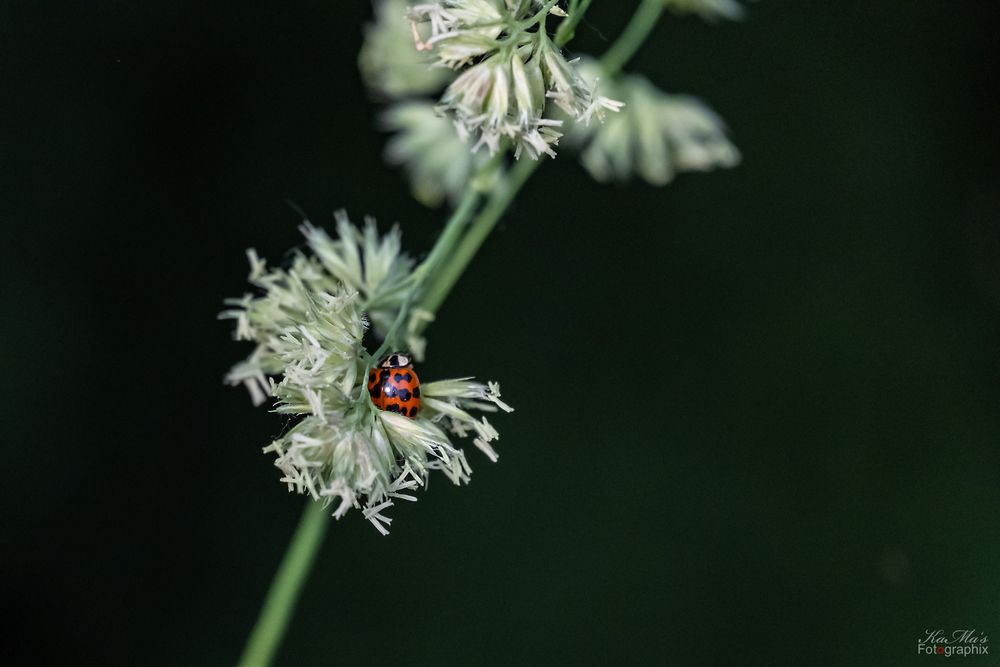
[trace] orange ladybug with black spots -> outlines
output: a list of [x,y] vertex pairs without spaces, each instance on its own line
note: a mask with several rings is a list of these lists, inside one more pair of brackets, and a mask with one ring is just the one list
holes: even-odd
[[403,353],[395,352],[386,356],[377,367],[371,370],[368,379],[368,390],[373,404],[380,409],[397,413],[410,418],[415,418],[421,406],[419,379],[414,371],[411,358]]

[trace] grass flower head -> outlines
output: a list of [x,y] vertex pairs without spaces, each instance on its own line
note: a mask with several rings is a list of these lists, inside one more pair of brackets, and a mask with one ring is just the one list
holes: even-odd
[[384,128],[395,132],[386,145],[386,158],[391,163],[403,166],[409,179],[414,197],[426,206],[436,206],[446,199],[453,204],[457,203],[473,173],[489,160],[484,152],[472,153],[468,142],[459,135],[452,122],[437,111],[431,102],[412,100],[393,105],[382,114],[381,121]]
[[744,7],[736,0],[663,0],[666,7],[677,14],[696,14],[706,21],[713,21],[720,19],[737,20],[743,18],[745,11]]
[[417,38],[428,37],[429,30],[410,25],[406,17],[413,4],[408,0],[376,0],[375,5],[375,20],[366,27],[364,41],[359,56],[359,65],[364,81],[378,96],[393,99],[439,92],[454,76],[453,72],[441,67],[432,67],[435,58],[426,51],[417,50],[414,45],[413,30],[417,30]]
[[467,437],[494,462],[497,456],[492,444],[500,436],[490,421],[473,413],[513,410],[500,399],[499,387],[493,383],[481,384],[469,378],[423,383],[421,413],[413,418],[375,408],[367,392],[366,371],[375,363],[362,344],[369,326],[388,331],[386,320],[397,316],[413,273],[413,262],[401,254],[398,230],[380,238],[370,220],[362,231],[350,224],[345,214],[337,214],[337,239],[307,222],[301,227],[309,250],[295,254],[287,268],[270,268],[250,250],[250,281],[259,291],[228,302],[232,307],[221,316],[236,321],[235,338],[256,344],[248,358],[231,369],[226,381],[247,386],[255,403],[273,400],[275,412],[295,416],[299,422],[263,450],[276,456],[275,463],[289,489],[335,507],[333,514],[338,518],[355,507],[383,534],[392,520],[383,513],[398,500],[417,500],[412,491],[427,483],[430,471],[439,470],[456,485],[468,481],[471,469],[457,439]]
[[548,36],[545,24],[547,12],[559,16],[566,16],[555,3],[488,0],[443,0],[415,5],[409,14],[417,31],[419,26],[429,26],[431,35],[426,41],[415,35],[417,48],[436,53],[438,66],[456,69],[459,73],[441,96],[439,108],[453,119],[461,135],[471,137],[473,152],[483,147],[495,155],[507,140],[515,149],[515,157],[525,155],[534,160],[546,155],[554,157],[563,122],[551,113],[547,104],[549,100],[577,121],[588,123],[592,117],[621,109],[621,104],[605,97],[595,96],[593,88]]
[[740,161],[740,152],[729,140],[725,123],[714,111],[696,97],[663,93],[642,75],[625,75],[612,80],[600,78],[601,72],[596,62],[588,61],[583,66],[589,78],[603,90],[626,103],[623,111],[607,118],[604,123],[587,125],[575,124],[569,139],[580,149],[580,161],[597,181],[625,181],[635,174],[654,185],[663,185],[671,181],[677,173],[689,171],[705,171],[736,166]]

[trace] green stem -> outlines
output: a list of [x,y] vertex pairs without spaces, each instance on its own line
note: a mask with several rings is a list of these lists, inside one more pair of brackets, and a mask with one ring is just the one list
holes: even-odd
[[419,306],[432,313],[436,312],[495,225],[525,183],[540,165],[542,161],[525,159],[520,161],[512,168],[500,187],[490,198],[487,204],[473,221],[468,232],[445,262],[430,283]]
[[637,51],[646,39],[658,20],[665,7],[663,0],[643,0],[618,39],[613,44],[600,59],[600,64],[606,76],[610,77],[618,73]]
[[576,28],[581,21],[592,0],[579,0],[571,4],[568,12],[569,16],[562,22],[557,30],[555,38],[555,42],[557,46],[561,47],[573,39]]
[[446,257],[450,254],[452,248],[458,240],[465,226],[479,202],[480,194],[476,188],[471,187],[466,189],[458,206],[447,222],[443,231],[429,254],[417,270],[420,274],[420,282],[426,279],[426,275],[430,272]]
[[285,633],[303,584],[311,568],[328,525],[330,517],[320,504],[309,498],[295,533],[272,583],[256,624],[251,633],[239,663],[239,667],[265,667],[270,664]]
[[545,3],[539,11],[534,15],[528,19],[522,22],[522,26],[530,27],[540,22],[545,19],[551,9],[557,4],[559,0],[550,0]]
[[[494,227],[525,183],[540,165],[542,161],[525,159],[517,163],[505,177],[463,235],[469,218],[480,201],[479,185],[473,180],[432,251],[418,270],[420,274],[411,294],[420,295],[420,306],[432,313],[436,312]],[[285,633],[303,584],[313,564],[330,519],[320,504],[310,499],[267,595],[259,617],[252,631],[239,663],[239,667],[265,667],[270,664]],[[618,72],[648,35],[663,9],[662,0],[644,0],[619,39],[600,61],[608,76]],[[580,0],[572,26],[556,34],[557,43],[564,46],[591,0]],[[391,340],[402,321],[402,311],[386,341]],[[502,152],[490,164],[494,169],[504,157]],[[409,301],[403,311],[410,310]],[[548,2],[545,11],[554,3]]]
[[[370,364],[376,363],[396,345],[399,332],[410,312],[414,296],[421,292],[428,277],[432,275],[435,268],[448,256],[464,230],[467,223],[481,198],[479,191],[474,187],[468,187],[458,206],[447,222],[444,230],[428,256],[414,272],[416,281],[379,348],[371,355]],[[358,401],[366,399],[367,389],[363,382]],[[365,376],[369,373],[370,367],[365,369]],[[488,164],[495,166],[495,160]]]

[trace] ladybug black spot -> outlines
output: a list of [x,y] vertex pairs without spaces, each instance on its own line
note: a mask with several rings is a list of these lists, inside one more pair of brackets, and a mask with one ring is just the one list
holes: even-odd
[[397,389],[396,394],[402,401],[407,402],[411,399],[411,394],[410,390],[404,387]]
[[421,394],[421,391],[419,386],[413,389],[412,395],[416,398],[420,398]]

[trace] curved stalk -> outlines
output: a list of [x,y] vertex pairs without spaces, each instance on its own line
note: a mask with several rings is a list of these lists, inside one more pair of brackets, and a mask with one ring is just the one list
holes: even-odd
[[562,22],[557,30],[554,41],[560,48],[573,39],[576,28],[582,20],[592,0],[574,0],[570,5],[568,11],[569,16]]
[[[432,313],[436,312],[495,225],[525,183],[540,165],[542,160],[521,160],[512,169],[499,190],[492,195],[486,205],[473,221],[468,232],[442,266],[436,276],[431,280],[420,304],[421,308]],[[426,322],[420,325],[419,332],[426,326]]]
[[[515,165],[490,196],[486,204],[469,224],[469,220],[481,198],[477,179],[472,179],[463,198],[428,257],[418,269],[419,273],[409,300],[387,336],[386,345],[395,336],[415,296],[420,306],[432,313],[436,312],[485,240],[523,186],[541,164],[541,160],[522,160]],[[265,667],[270,664],[285,634],[303,585],[314,562],[329,522],[329,517],[321,505],[310,498],[290,544],[269,590],[257,622],[251,633],[239,663],[240,667]],[[663,10],[662,0],[644,0],[623,33],[600,61],[607,76],[614,75],[632,57],[652,29]],[[555,35],[561,46],[569,40],[590,0],[580,0],[569,27]],[[490,164],[495,168],[502,159],[502,152]],[[551,1],[544,6],[545,12],[555,3]]]
[[619,37],[600,59],[600,64],[606,76],[612,76],[618,73],[637,51],[647,38],[654,27],[665,8],[663,0],[643,0]]
[[258,619],[250,635],[239,663],[239,667],[265,667],[270,664],[284,636],[302,587],[310,571],[331,518],[321,505],[309,498],[297,528],[269,590]]
[[[382,344],[371,356],[370,363],[377,363],[396,344],[399,332],[409,315],[415,296],[423,291],[425,283],[439,264],[444,261],[459,238],[481,198],[477,189],[470,186],[464,194],[460,203],[447,222],[444,230],[428,256],[414,272],[416,279],[409,295],[405,300],[397,316],[386,335]],[[367,391],[363,384],[359,400],[363,399]],[[370,368],[365,368],[366,376]],[[488,166],[493,165],[495,161],[491,161]]]

